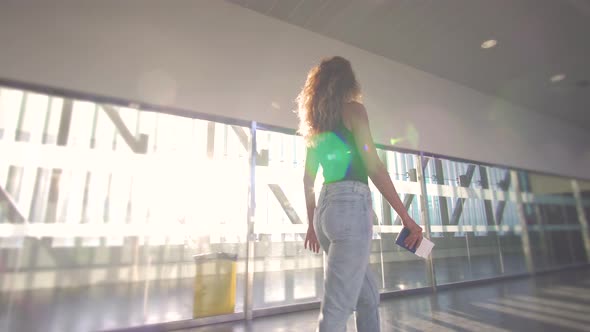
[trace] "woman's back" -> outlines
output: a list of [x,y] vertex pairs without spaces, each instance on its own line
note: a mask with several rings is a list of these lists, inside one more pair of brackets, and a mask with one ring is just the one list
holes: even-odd
[[316,143],[312,150],[319,162],[322,166],[324,179],[324,183],[332,183],[342,181],[357,181],[368,184],[368,177],[366,167],[363,162],[360,152],[352,130],[352,125],[353,118],[348,114],[355,111],[353,103],[345,103],[343,107],[341,120],[333,130],[319,134],[316,139]]

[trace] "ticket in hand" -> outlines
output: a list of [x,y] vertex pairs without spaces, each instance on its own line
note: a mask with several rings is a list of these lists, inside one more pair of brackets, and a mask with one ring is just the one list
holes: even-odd
[[396,240],[396,244],[411,252],[420,257],[424,258],[428,258],[434,246],[434,243],[428,239],[424,237],[422,239],[420,245],[414,248],[409,248],[405,246],[404,242],[406,238],[410,233],[409,229],[404,227],[398,236]]

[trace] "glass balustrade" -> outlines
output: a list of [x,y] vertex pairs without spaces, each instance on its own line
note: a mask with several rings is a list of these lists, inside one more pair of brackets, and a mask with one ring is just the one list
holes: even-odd
[[[0,86],[0,327],[10,330],[27,330],[31,325],[30,315],[48,323],[48,331],[87,330],[119,328],[192,319],[195,269],[194,255],[219,251],[237,255],[236,312],[257,311],[320,302],[323,292],[324,256],[302,248],[308,224],[302,184],[305,155],[305,142],[290,130],[225,119],[202,119],[190,112],[170,114],[158,109],[139,109],[20,90]],[[428,231],[436,246],[430,261],[421,259],[396,246],[394,242],[402,227],[400,219],[371,182],[374,217],[374,230],[370,261],[382,293],[534,272],[588,263],[590,199],[590,182],[532,172],[404,151],[388,146],[379,146],[378,152],[411,216]],[[322,187],[321,170],[316,183],[316,192]],[[249,234],[248,224],[250,212],[252,227]]]

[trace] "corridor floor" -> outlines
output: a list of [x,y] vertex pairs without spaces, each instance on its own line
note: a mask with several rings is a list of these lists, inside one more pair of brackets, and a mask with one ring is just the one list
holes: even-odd
[[[590,331],[590,268],[579,268],[540,275],[533,278],[525,278],[472,286],[448,289],[440,291],[436,294],[425,294],[386,299],[382,301],[380,308],[382,331],[499,331]],[[314,331],[319,310],[311,310],[302,312],[258,318],[249,323],[243,322],[226,323],[184,330],[181,332],[263,332],[267,331],[286,332]],[[356,331],[353,317],[348,322],[348,331]]]

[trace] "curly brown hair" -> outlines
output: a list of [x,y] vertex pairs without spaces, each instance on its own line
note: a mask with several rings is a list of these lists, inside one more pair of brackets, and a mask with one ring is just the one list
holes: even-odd
[[338,56],[323,59],[320,64],[312,68],[309,72],[304,86],[296,99],[298,106],[299,127],[298,133],[304,137],[307,145],[310,146],[314,145],[313,138],[320,133],[333,130],[341,123],[341,111],[344,103],[355,101],[360,101],[361,91],[349,61],[342,57]]

